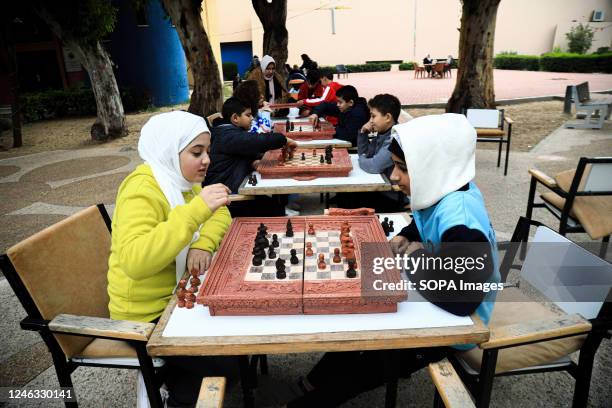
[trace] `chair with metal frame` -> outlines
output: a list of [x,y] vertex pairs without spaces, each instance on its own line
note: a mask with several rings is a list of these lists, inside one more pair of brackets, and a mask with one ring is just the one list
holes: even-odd
[[[560,221],[558,233],[564,236],[568,233],[579,233],[586,232],[594,240],[602,239],[600,257],[605,255],[612,230],[612,157],[597,157],[593,158],[581,157],[576,170],[564,171],[553,178],[536,169],[530,169],[531,181],[527,206],[526,217],[532,219],[533,208],[545,208],[555,216]],[[540,195],[543,201],[542,203],[535,203],[535,194],[538,183],[550,190]]]
[[[60,387],[72,387],[71,373],[79,366],[137,369],[141,370],[150,405],[154,408],[161,407],[162,403],[155,369],[164,365],[164,360],[147,356],[146,344],[156,324],[110,319],[108,309],[107,274],[111,240],[111,220],[102,204],[81,211],[39,232],[8,249],[6,254],[0,255],[0,267],[27,314],[21,322],[21,328],[38,332],[51,353]],[[77,407],[77,401],[65,401],[66,407]]]
[[[504,176],[507,175],[509,159],[509,154],[511,141],[513,120],[505,114],[504,109],[468,109],[464,112],[468,120],[476,130],[477,134],[477,142],[492,143],[498,143],[498,150],[497,167],[500,167],[501,161],[502,146],[506,143],[506,151],[504,169]],[[507,135],[504,139],[506,133],[504,129],[505,123],[507,126]]]
[[[594,357],[602,340],[610,337],[612,323],[612,265],[539,223],[521,217],[512,238],[513,245],[508,247],[501,266],[502,282],[505,282],[511,269],[518,269],[514,264],[519,242],[529,233],[529,226],[538,226],[533,242],[521,267],[521,278],[546,299],[553,301],[560,312],[556,312],[538,301],[533,301],[516,288],[506,287],[498,296],[489,326],[491,331],[489,340],[468,351],[458,353],[450,358],[454,366],[474,396],[478,407],[489,407],[494,377],[557,371],[566,371],[576,380],[572,407],[581,407],[587,405]],[[578,365],[569,356],[576,351],[580,351]],[[587,279],[587,274],[592,280],[595,275],[596,285]]]

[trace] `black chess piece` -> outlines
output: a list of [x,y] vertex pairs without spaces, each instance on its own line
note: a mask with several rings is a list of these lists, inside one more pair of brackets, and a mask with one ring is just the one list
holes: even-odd
[[277,279],[286,279],[285,262],[286,261],[281,258],[279,258],[276,262],[275,264],[276,268],[276,275]]
[[276,252],[274,250],[274,246],[272,245],[270,245],[268,253],[268,258],[271,259],[275,259],[276,257]]
[[252,265],[255,266],[261,266],[264,259],[258,256],[254,256],[252,261]]
[[357,275],[355,268],[355,261],[351,259],[349,259],[348,262],[348,269],[346,272],[347,279],[348,278],[355,278]]
[[325,159],[324,161],[324,156],[322,155],[320,155],[320,163],[324,163]]
[[290,131],[294,131],[294,126],[295,126],[293,122],[290,122]]
[[301,160],[306,160],[305,153],[302,153],[301,156]]
[[394,232],[394,223],[391,219],[391,222],[390,220],[388,224],[389,226],[389,232]]
[[302,128],[301,125],[299,128],[299,132],[302,132]]
[[269,242],[267,238],[263,235],[260,235],[256,242],[256,245],[262,248],[266,248],[269,246]]
[[286,125],[285,128],[287,132],[291,130],[290,128],[291,124],[290,120],[288,119],[287,118],[285,125]]
[[291,256],[290,259],[290,263],[294,265],[298,264],[299,262],[299,260],[297,256],[296,251],[295,249],[291,249],[290,252]]
[[331,157],[327,157],[329,158],[326,158],[325,162],[327,163],[325,164],[332,164],[332,162]]
[[272,246],[275,247],[275,248],[280,246],[278,239],[278,238],[277,234],[273,234],[272,237]]
[[293,237],[294,235],[292,227],[292,224],[290,220],[288,220],[286,226],[286,231],[285,235],[288,237]]
[[382,220],[381,225],[386,236],[389,236],[389,230],[388,217],[385,217],[383,221]]

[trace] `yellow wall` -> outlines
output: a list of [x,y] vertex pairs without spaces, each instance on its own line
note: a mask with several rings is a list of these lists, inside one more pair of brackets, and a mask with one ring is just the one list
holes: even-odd
[[[454,0],[288,0],[289,63],[301,64],[300,54],[305,53],[322,65],[362,63],[368,60],[390,60],[419,61],[428,53],[435,58],[446,57],[449,53],[457,57],[461,11],[461,1]],[[593,10],[604,10],[606,22],[612,21],[612,0],[502,0],[498,11],[495,42],[495,52],[512,50],[524,54],[539,54],[551,51],[554,45],[564,46],[560,40],[573,21],[589,22]],[[205,0],[206,4],[215,3],[217,23],[215,40],[219,42],[252,41],[253,53],[262,57],[262,28],[249,0]],[[611,45],[610,29],[596,32],[593,50],[600,46]],[[336,34],[332,34],[330,8],[336,8],[335,15]],[[214,7],[209,7],[209,19]]]

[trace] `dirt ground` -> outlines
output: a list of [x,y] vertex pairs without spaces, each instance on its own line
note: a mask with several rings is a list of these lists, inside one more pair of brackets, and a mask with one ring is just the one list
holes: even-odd
[[[12,139],[12,132],[4,131],[0,137],[0,159],[51,150],[88,148],[99,144],[90,140],[89,131],[94,119],[93,117],[81,117],[77,118],[66,118],[25,124],[22,129],[24,146],[18,149],[11,149]],[[500,106],[514,122],[512,136],[511,151],[528,151],[551,132],[565,122],[570,117],[562,113],[563,105],[562,101],[546,101],[504,106]],[[125,137],[108,142],[106,146],[136,146],[140,129],[152,115],[163,112],[180,109],[185,109],[189,106],[185,104],[126,115],[129,133]],[[409,113],[416,117],[431,114],[442,113],[444,109],[408,109]],[[489,143],[480,143],[477,148],[496,148],[497,144]]]
[[[504,109],[504,113],[513,120],[511,147],[511,151],[521,151],[525,152],[530,150],[541,140],[565,122],[571,119],[571,116],[563,113],[563,101],[545,101],[543,102],[531,102],[519,104],[507,105],[498,105],[498,109]],[[437,109],[409,109],[407,110],[413,117],[443,113],[444,109],[441,108]],[[479,143],[477,148],[487,148],[496,149],[499,144],[493,143]]]

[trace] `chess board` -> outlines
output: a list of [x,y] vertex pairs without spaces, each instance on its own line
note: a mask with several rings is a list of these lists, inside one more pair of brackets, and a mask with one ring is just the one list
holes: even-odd
[[[294,152],[294,157],[284,162],[278,159],[281,154],[281,149],[273,150],[266,152],[258,165],[257,170],[263,179],[272,178],[293,178],[299,180],[308,180],[320,177],[346,177],[352,169],[352,163],[346,148],[333,148],[332,164],[320,163],[320,155],[325,156],[325,149],[301,148],[297,148]],[[305,160],[300,159],[304,152]],[[312,155],[314,150],[317,156]]]
[[[197,303],[208,306],[211,315],[257,315],[302,314],[367,313],[396,312],[398,302],[406,298],[405,292],[391,296],[377,297],[365,297],[362,292],[361,243],[366,242],[388,243],[376,216],[306,216],[308,217],[235,218],[215,257],[197,296]],[[265,258],[261,266],[253,266],[252,249],[260,222],[267,226],[267,236],[271,242],[272,234],[277,234],[279,245],[276,259]],[[347,278],[348,261],[342,254],[340,263],[333,263],[334,248],[340,247],[340,229],[346,220],[351,227],[350,235],[355,244],[356,278]],[[286,279],[277,279],[275,263],[279,256],[286,261]],[[399,271],[391,270],[380,277],[384,281],[399,281]],[[382,244],[375,256],[393,256],[388,246]],[[287,219],[292,221],[294,237],[285,236]],[[299,264],[292,265],[289,260],[291,249],[295,249]],[[324,256],[326,267],[320,268],[317,261],[320,254]],[[314,255],[306,256],[306,246],[310,242]],[[308,226],[311,222],[314,227],[315,235],[308,234]]]
[[296,107],[300,107],[300,104],[299,104],[295,102],[293,103],[277,103],[271,104],[268,106],[272,109],[283,109]]
[[285,136],[297,141],[318,140],[325,140],[332,139],[335,132],[335,127],[328,122],[321,122],[321,129],[319,130],[314,129],[310,121],[293,121],[294,127],[294,131],[286,131],[286,122],[278,122],[274,124],[274,131],[285,135]]

